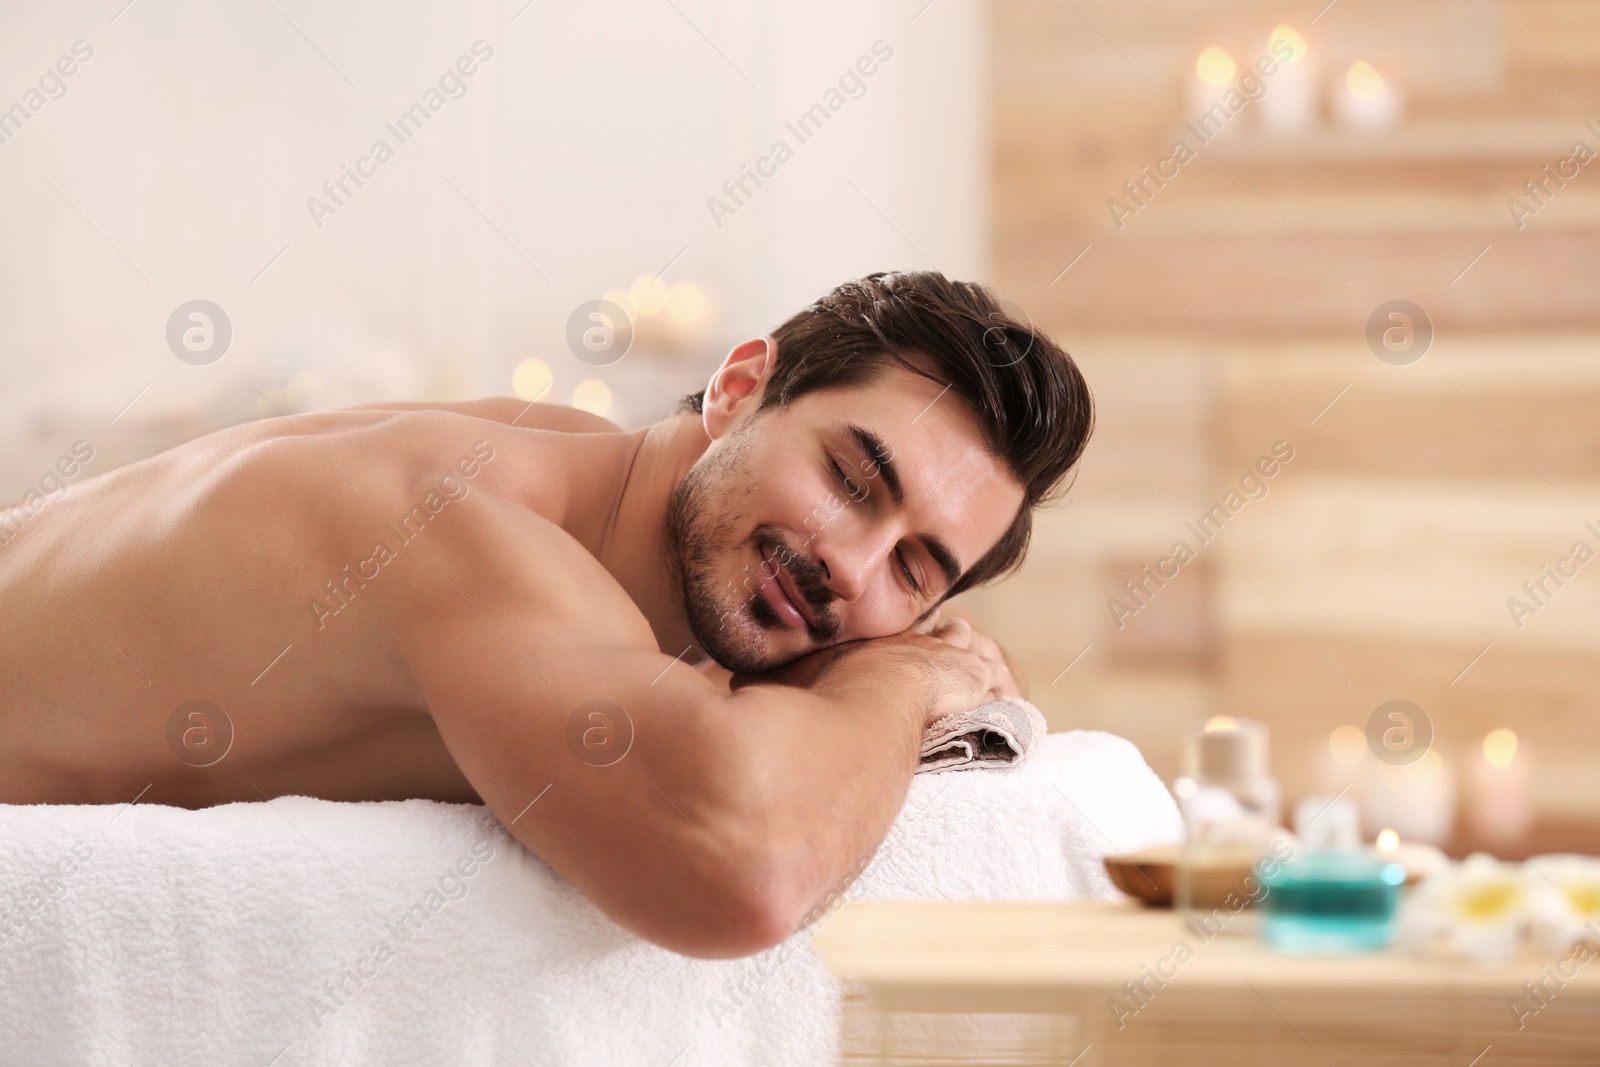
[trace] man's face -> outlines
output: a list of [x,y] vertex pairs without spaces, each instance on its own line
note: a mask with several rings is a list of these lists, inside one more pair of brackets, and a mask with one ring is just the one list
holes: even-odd
[[668,551],[679,571],[691,630],[701,647],[719,664],[740,674],[768,670],[835,642],[901,633],[936,604],[956,578],[992,548],[1019,512],[1024,492],[1004,464],[985,450],[975,419],[964,403],[928,379],[892,365],[872,384],[811,392],[787,406],[757,412],[759,393],[746,398],[736,422],[712,444],[675,490],[667,518]]

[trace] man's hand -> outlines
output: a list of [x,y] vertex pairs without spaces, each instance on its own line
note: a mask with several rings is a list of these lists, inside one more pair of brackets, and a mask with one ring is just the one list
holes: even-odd
[[840,662],[859,658],[864,666],[872,661],[913,668],[919,681],[918,703],[924,710],[926,724],[953,713],[964,711],[1002,695],[1020,695],[1000,647],[986,635],[974,630],[965,618],[925,621],[926,631],[914,630],[888,637],[839,643],[809,654],[775,670],[756,675],[733,675],[729,682],[732,691],[754,684],[780,684],[812,689]]
[[933,634],[950,643],[973,652],[989,661],[995,674],[995,687],[986,700],[1005,696],[1027,699],[1027,689],[1025,680],[1003,648],[990,636],[977,628],[968,616],[945,604],[925,621],[913,628],[913,632]]

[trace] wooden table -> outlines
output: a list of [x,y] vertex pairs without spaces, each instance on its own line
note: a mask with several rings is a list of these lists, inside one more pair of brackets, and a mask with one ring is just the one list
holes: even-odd
[[[1567,962],[1568,978],[1555,972],[1559,959],[1528,955],[1503,964],[1475,965],[1389,951],[1361,956],[1299,957],[1274,954],[1245,929],[1254,918],[1245,912],[1212,931],[1188,929],[1170,912],[1103,903],[985,904],[859,902],[843,905],[811,942],[825,965],[845,982],[840,1064],[917,1065],[973,1064],[1008,1065],[1288,1065],[1369,1064],[1465,1067],[1600,1063],[1600,959]],[[1528,998],[1524,981],[1551,989],[1541,1002]],[[1509,1005],[1515,997],[1525,1006],[1520,1016]]]

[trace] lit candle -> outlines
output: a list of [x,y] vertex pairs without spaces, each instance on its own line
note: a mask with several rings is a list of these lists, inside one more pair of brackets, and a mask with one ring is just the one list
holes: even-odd
[[1365,733],[1357,726],[1345,724],[1334,729],[1330,734],[1325,745],[1319,747],[1314,760],[1314,769],[1318,793],[1326,795],[1335,795],[1359,782],[1370,775],[1372,760]]
[[1472,803],[1466,814],[1473,834],[1482,843],[1492,846],[1508,841],[1515,845],[1524,839],[1532,823],[1532,808],[1530,794],[1530,756],[1512,729],[1498,727],[1487,734],[1480,749],[1468,763],[1467,794]]
[[1375,130],[1393,126],[1400,117],[1402,102],[1398,90],[1387,83],[1381,74],[1366,60],[1358,60],[1349,66],[1342,84],[1334,95],[1335,109],[1342,123],[1354,129]]
[[1402,841],[1397,831],[1392,828],[1384,828],[1377,836],[1374,849],[1379,858],[1400,864],[1406,872],[1406,883],[1411,884],[1446,867],[1450,861],[1439,848],[1431,845]]
[[670,299],[670,290],[666,283],[657,275],[644,274],[637,277],[630,286],[628,292],[631,303],[632,310],[646,317],[654,315],[664,310]]
[[1237,70],[1236,62],[1227,51],[1213,44],[1201,52],[1196,62],[1195,77],[1190,86],[1190,98],[1191,110],[1197,119],[1213,106],[1221,101],[1227,89],[1232,86]]
[[704,290],[694,282],[685,280],[673,284],[668,293],[667,311],[673,320],[680,322],[691,322],[700,317],[705,308],[706,300]]
[[1316,105],[1316,72],[1304,38],[1290,26],[1281,23],[1268,37],[1267,56],[1279,64],[1273,77],[1264,79],[1266,92],[1257,105],[1263,127],[1274,134],[1291,134],[1303,132],[1314,124]]
[[1397,765],[1379,762],[1373,773],[1358,784],[1362,799],[1361,808],[1368,828],[1390,828],[1408,840],[1437,845],[1448,839],[1454,823],[1456,791],[1449,777],[1445,760],[1438,752],[1430,750],[1411,764]]
[[599,379],[584,379],[573,388],[572,407],[603,417],[611,411],[613,400],[612,392],[607,384]]

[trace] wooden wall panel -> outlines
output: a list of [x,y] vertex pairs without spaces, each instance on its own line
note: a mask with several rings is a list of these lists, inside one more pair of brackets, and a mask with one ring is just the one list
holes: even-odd
[[[1423,0],[1395,3],[1343,0],[1312,27],[1301,5],[1236,1],[1058,5],[1029,0],[999,0],[993,5],[996,269],[1011,295],[1039,313],[1090,331],[1192,331],[1224,337],[1340,332],[1356,337],[1375,304],[1402,294],[1425,304],[1441,324],[1462,329],[1598,324],[1600,308],[1587,281],[1600,273],[1600,190],[1577,178],[1519,231],[1505,202],[1582,137],[1600,147],[1583,123],[1600,115],[1600,45],[1600,9],[1563,2],[1474,6]],[[1353,57],[1370,59],[1408,96],[1408,123],[1380,134],[1342,130],[1324,108],[1317,132],[1298,139],[1263,137],[1248,106],[1133,217],[1115,227],[1105,203],[1165,152],[1195,108],[1186,95],[1195,56],[1215,42],[1247,62],[1279,20],[1300,27],[1331,84]],[[1464,280],[1451,282],[1488,244],[1496,247]],[[1070,274],[1050,284],[1086,244],[1095,247]]]
[[[1600,163],[1584,169],[1518,230],[1506,202],[1581,137],[1600,150],[1600,53],[1600,6],[1569,0],[1466,4],[1431,0],[1342,0],[1309,27],[1310,8],[1264,0],[1146,0],[1068,4],[999,0],[992,5],[995,264],[1000,288],[1084,359],[1101,405],[1103,430],[1067,507],[1039,523],[1033,557],[1013,584],[975,594],[972,604],[1020,654],[1053,726],[1110,728],[1138,742],[1160,774],[1177,774],[1180,732],[1216,710],[1262,718],[1273,726],[1277,767],[1291,796],[1316,788],[1315,752],[1335,725],[1361,722],[1380,701],[1402,695],[1437,713],[1442,748],[1464,752],[1494,725],[1513,725],[1539,755],[1540,809],[1580,820],[1600,818],[1600,573],[1586,571],[1518,630],[1505,602],[1600,518]],[[1248,110],[1118,230],[1104,202],[1164,151],[1192,108],[1184,90],[1197,52],[1215,42],[1244,58],[1278,21],[1296,24],[1332,73],[1357,56],[1372,60],[1409,98],[1405,125],[1370,135],[1335,128],[1324,105],[1319,130],[1294,142],[1266,136]],[[1201,552],[1201,561],[1119,630],[1107,605],[1126,579],[1165,549],[1276,440],[1292,441],[1297,458]],[[1397,297],[1422,304],[1437,330],[1430,353],[1407,367],[1379,362],[1364,338],[1374,308]]]

